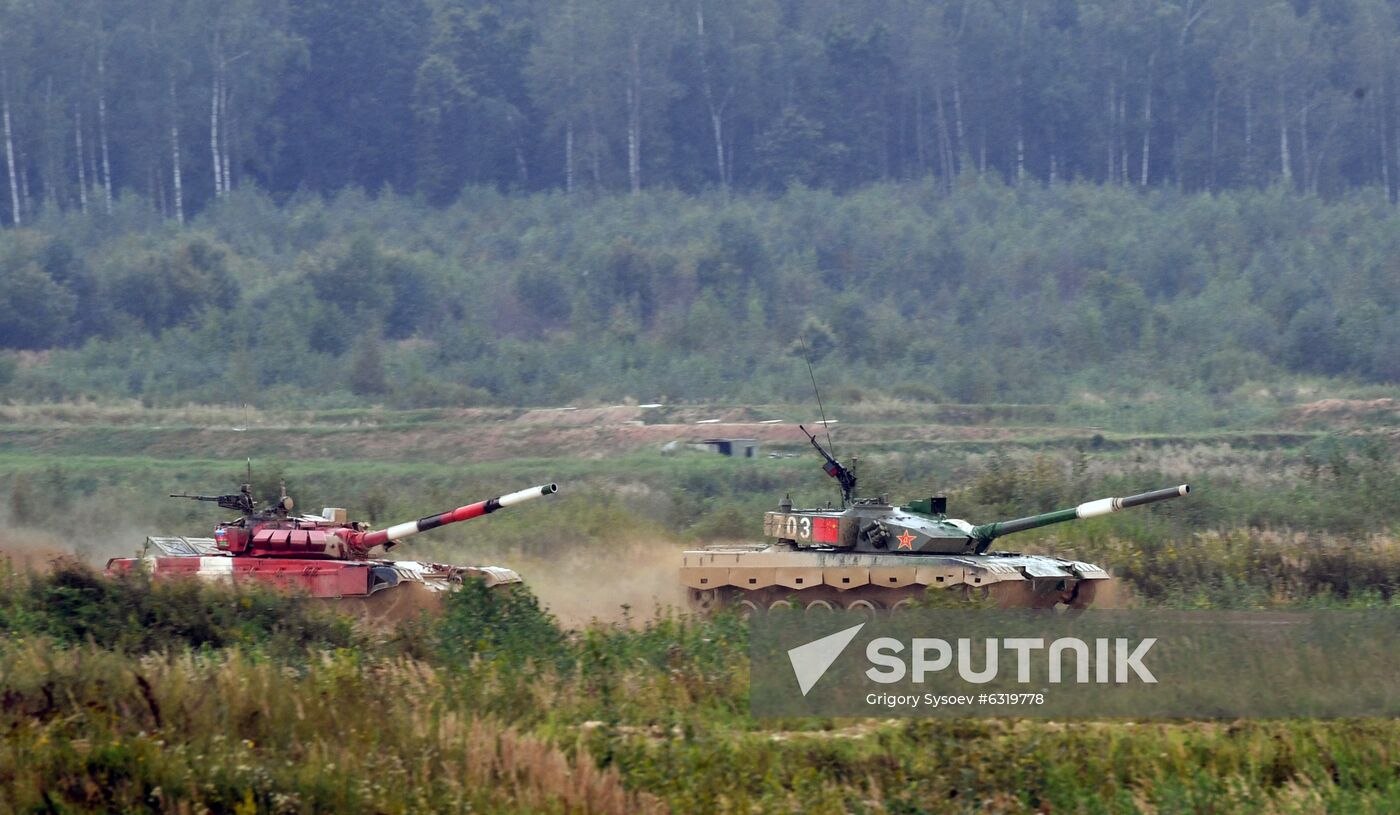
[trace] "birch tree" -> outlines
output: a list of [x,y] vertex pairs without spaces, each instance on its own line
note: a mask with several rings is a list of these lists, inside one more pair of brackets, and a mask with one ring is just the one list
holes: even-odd
[[14,133],[11,100],[12,93],[9,71],[0,69],[0,114],[3,118],[3,133],[5,145],[5,156],[11,207],[11,221],[16,227],[23,224],[23,214],[20,201],[17,163],[15,158]]
[[637,192],[654,184],[726,190],[802,183],[845,188],[884,179],[935,174],[947,183],[970,167],[1027,185],[1073,178],[1144,187],[1172,184],[1189,190],[1284,181],[1323,195],[1372,184],[1400,198],[1400,64],[1395,6],[1385,0],[1349,0],[1322,5],[1278,0],[509,0],[294,0],[0,0],[0,220],[30,225],[42,208],[110,210],[117,195],[132,191],[177,221],[249,181],[283,195],[300,189],[329,194],[349,186],[419,192],[442,205],[473,183],[520,190],[592,186]]
[[97,10],[97,34],[95,43],[97,115],[98,138],[100,143],[101,171],[105,210],[110,216],[114,197],[107,110],[107,78],[106,67],[109,36],[101,16],[103,6],[99,3]]
[[608,70],[615,76],[623,123],[628,187],[632,194],[639,194],[643,186],[643,169],[644,139],[653,131],[650,126],[659,111],[677,91],[667,72],[667,62],[675,46],[678,33],[676,22],[663,5],[649,0],[603,0],[600,7],[606,26]]
[[1337,151],[1338,155],[1358,156],[1370,170],[1371,179],[1385,190],[1389,199],[1395,201],[1398,155],[1392,151],[1392,145],[1397,141],[1395,131],[1396,52],[1400,44],[1400,34],[1395,17],[1384,0],[1369,0],[1358,5],[1358,13],[1340,40],[1353,45],[1349,51],[1350,81],[1345,93],[1365,126],[1338,132],[1342,144]]
[[215,198],[227,195],[236,185],[235,173],[242,165],[235,157],[239,150],[247,150],[248,160],[258,163],[251,144],[260,122],[265,119],[276,97],[279,76],[304,55],[304,43],[290,31],[290,11],[287,0],[205,0],[199,17],[203,24],[198,35],[204,44],[207,60],[200,70],[206,83],[210,158],[208,169]]
[[919,174],[936,173],[949,189],[956,174],[957,160],[957,144],[951,112],[952,91],[956,84],[957,57],[951,33],[947,28],[943,9],[913,1],[902,6],[901,24],[895,31],[901,85],[913,96],[911,105],[913,162]]
[[622,177],[632,193],[641,191],[644,150],[649,128],[676,87],[667,76],[665,60],[670,54],[679,21],[666,15],[666,7],[641,0],[572,0],[561,5],[542,32],[539,44],[531,54],[528,76],[540,107],[550,110],[550,130],[563,136],[565,151],[565,186],[571,186],[580,152],[587,173],[595,185],[609,184],[617,154],[621,154]]
[[530,31],[526,24],[497,7],[459,0],[432,0],[432,38],[415,80],[414,103],[419,155],[417,166],[417,182],[434,200],[449,200],[458,193],[463,183],[512,183],[521,187],[529,183],[532,146],[525,122],[530,110],[525,75]]
[[[602,90],[604,75],[598,61],[598,37],[592,36],[598,28],[585,22],[584,15],[594,12],[593,4],[587,0],[563,0],[542,21],[540,34],[529,55],[526,76],[533,99],[542,113],[545,134],[559,140],[562,149],[563,185],[566,192],[572,193],[576,187],[579,134],[584,127],[599,120],[607,96]],[[590,139],[590,152],[599,149]]]
[[699,84],[699,98],[703,105],[713,150],[714,180],[726,191],[733,182],[732,134],[727,126],[737,110],[745,109],[739,101],[761,92],[762,86],[758,79],[765,45],[773,40],[777,11],[769,0],[691,0],[677,8],[682,15],[687,15],[694,69],[690,80]]
[[[1295,154],[1299,129],[1305,125],[1300,114],[1306,107],[1308,94],[1303,87],[1304,75],[1299,69],[1308,56],[1304,51],[1308,46],[1307,23],[1296,15],[1288,3],[1280,1],[1248,13],[1242,39],[1237,46],[1238,59],[1234,64],[1245,94],[1244,128],[1247,178],[1276,178],[1291,184],[1295,175]],[[1265,143],[1257,137],[1265,124],[1271,132],[1273,149],[1265,152]],[[1272,155],[1272,172],[1263,161],[1254,163],[1257,155],[1260,159]]]
[[4,157],[9,197],[10,222],[18,227],[24,223],[27,194],[23,192],[23,171],[20,150],[20,128],[23,123],[23,113],[28,95],[29,66],[33,58],[32,17],[35,11],[33,6],[20,0],[6,0],[0,3],[0,133],[4,140]]

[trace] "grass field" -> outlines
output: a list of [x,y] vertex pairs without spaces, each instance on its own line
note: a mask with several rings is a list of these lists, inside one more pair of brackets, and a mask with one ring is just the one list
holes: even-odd
[[[578,410],[354,411],[266,415],[238,410],[145,411],[134,405],[0,407],[0,548],[12,559],[0,611],[8,636],[0,648],[0,809],[23,812],[441,812],[1389,812],[1400,808],[1400,726],[1391,720],[1238,722],[755,720],[747,714],[746,632],[735,619],[693,620],[665,607],[680,600],[674,581],[677,551],[692,544],[758,537],[762,512],[789,491],[800,504],[836,497],[790,422],[808,420],[807,410],[781,407],[582,408]],[[1392,606],[1400,583],[1400,470],[1392,462],[1400,417],[1386,399],[1228,411],[1201,428],[1141,423],[1080,407],[865,404],[838,411],[833,433],[841,457],[859,453],[863,487],[901,497],[946,492],[956,513],[977,522],[1190,480],[1191,499],[1011,538],[1024,550],[1070,554],[1106,565],[1120,578],[1115,604],[1205,607]],[[362,630],[291,597],[99,581],[80,567],[47,565],[61,551],[91,562],[132,551],[149,532],[204,534],[219,513],[164,497],[168,491],[230,492],[251,455],[260,492],[284,478],[303,509],[337,504],[384,524],[551,479],[561,483],[559,496],[416,539],[403,556],[517,567],[540,599],[505,602],[463,591],[440,617],[392,630]],[[766,457],[748,461],[660,450],[663,444],[708,436],[757,436]]]

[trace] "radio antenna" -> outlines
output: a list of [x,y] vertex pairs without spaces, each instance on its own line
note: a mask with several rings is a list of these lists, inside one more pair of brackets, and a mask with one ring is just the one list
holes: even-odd
[[831,455],[835,458],[836,452],[832,440],[828,423],[824,412],[824,408],[814,374],[805,340],[799,332],[799,340],[803,353],[804,360],[809,371],[809,376],[811,380],[828,443],[828,449],[831,450]]
[[799,335],[799,339],[820,410],[830,452],[822,447],[813,434],[807,431],[804,426],[799,425],[799,429],[807,436],[810,442],[826,462],[822,469],[829,475],[837,480],[840,486],[843,509],[853,501],[856,484],[856,477],[853,471],[845,467],[834,457],[835,453],[828,423],[804,340]]

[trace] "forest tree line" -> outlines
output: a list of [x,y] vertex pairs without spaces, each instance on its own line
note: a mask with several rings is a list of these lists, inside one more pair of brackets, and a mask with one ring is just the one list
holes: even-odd
[[848,193],[796,187],[780,195],[692,195],[671,189],[589,196],[504,194],[487,187],[472,189],[450,205],[351,190],[329,197],[305,194],[285,203],[256,188],[236,189],[180,227],[135,197],[118,200],[113,212],[46,214],[37,224],[0,233],[0,400],[135,399],[166,405],[192,402],[325,407],[374,403],[402,406],[687,400],[803,401],[811,397],[802,344],[833,399],[889,398],[963,403],[1122,399],[1141,405],[1247,401],[1274,388],[1400,383],[1400,213],[1376,188],[1330,200],[1273,187],[1205,195],[1080,183],[1017,186],[973,176],[946,192],[936,180],[874,185]]
[[784,189],[794,183],[842,190],[881,181],[930,177],[948,189],[963,173],[992,174],[1009,184],[1079,181],[1200,191],[1276,184],[1330,196],[1354,187],[1400,188],[1400,4],[1381,0],[471,0],[4,0],[0,19],[0,223],[21,225],[47,208],[110,211],[119,195],[135,193],[177,222],[247,183],[283,196],[298,190],[329,194],[348,187],[421,195],[433,204],[448,204],[469,184],[515,190]]

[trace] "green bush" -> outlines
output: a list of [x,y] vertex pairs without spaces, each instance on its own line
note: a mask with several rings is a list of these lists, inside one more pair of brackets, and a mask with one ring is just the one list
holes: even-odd
[[441,615],[430,625],[437,658],[450,664],[467,665],[479,660],[502,663],[514,666],[530,662],[559,666],[567,665],[569,656],[565,635],[552,615],[542,609],[536,597],[525,586],[489,587],[482,580],[466,580],[462,587],[445,598]]
[[295,655],[311,647],[348,647],[360,641],[351,621],[301,597],[259,587],[210,585],[194,580],[152,580],[141,571],[109,578],[76,561],[60,559],[49,573],[9,576],[0,598],[0,627],[14,637],[47,637],[64,644],[93,643],[100,647],[133,653],[184,648],[221,648],[240,645]]

